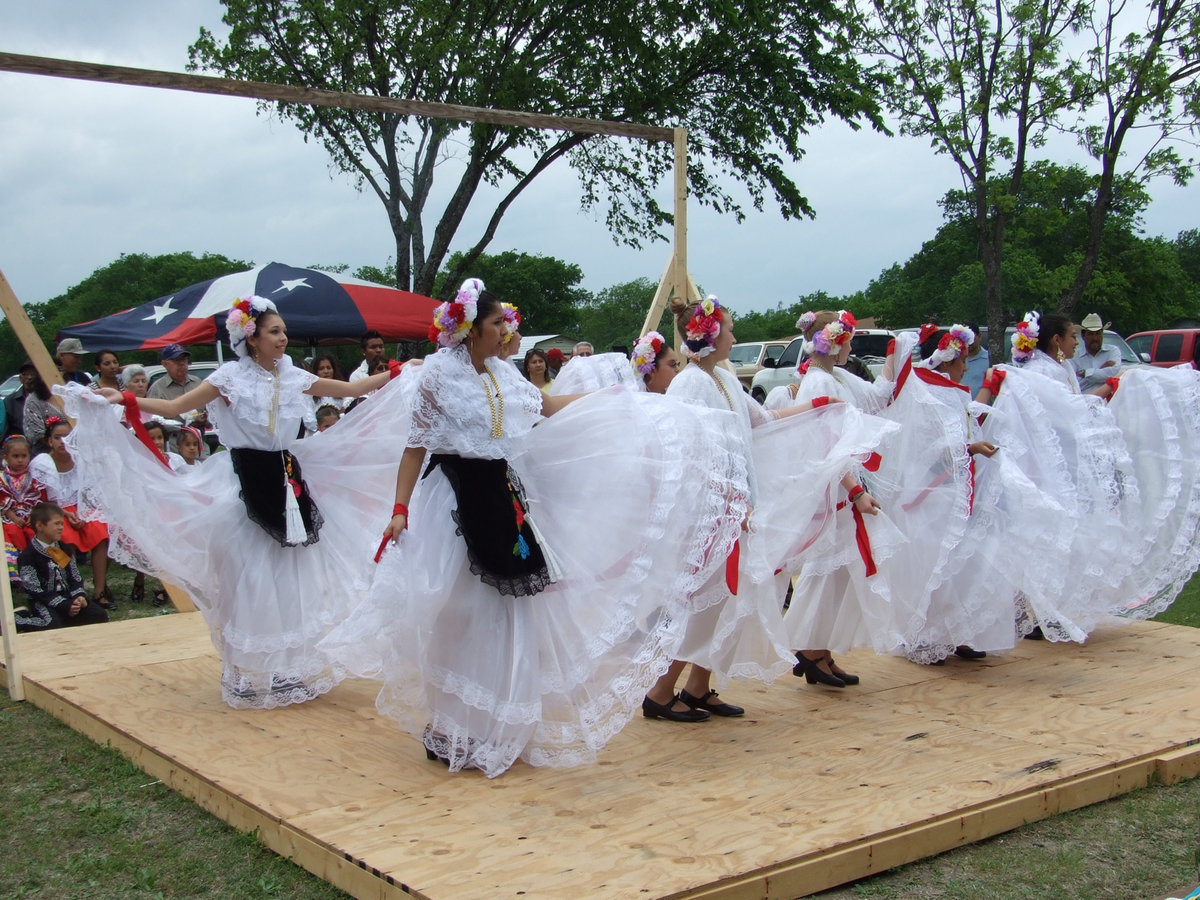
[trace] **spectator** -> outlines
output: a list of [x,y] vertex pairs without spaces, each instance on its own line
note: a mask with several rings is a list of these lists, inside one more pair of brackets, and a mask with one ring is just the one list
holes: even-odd
[[316,432],[322,432],[326,430],[338,421],[341,415],[339,408],[331,404],[325,404],[317,408],[315,415],[316,427]]
[[18,373],[22,387],[4,399],[5,422],[4,437],[24,433],[24,408],[27,397],[30,391],[30,384],[37,375],[36,369],[31,361],[27,360],[21,364]]
[[553,378],[550,373],[547,354],[543,351],[535,348],[530,350],[526,355],[522,367],[522,372],[527,379],[541,390],[543,394],[549,395],[553,382]]
[[202,443],[201,432],[193,426],[185,425],[178,432],[175,443],[178,452],[171,455],[172,469],[178,472],[186,472],[192,467],[198,464],[201,455]]
[[92,384],[93,389],[98,389],[102,387],[107,387],[116,390],[122,390],[121,381],[119,376],[120,368],[119,360],[116,353],[110,350],[101,350],[96,353],[96,366],[99,378]]
[[69,626],[108,622],[107,611],[87,601],[82,578],[71,554],[60,546],[65,526],[65,514],[61,508],[51,502],[40,502],[33,507],[30,516],[36,535],[18,558],[22,584],[28,599],[28,611],[15,613],[15,624],[19,632],[36,631]]
[[5,439],[3,446],[3,469],[0,473],[0,516],[3,520],[3,531],[10,579],[19,583],[17,558],[34,534],[28,518],[35,503],[46,500],[44,488],[29,470],[31,450],[27,439],[20,435],[14,435]]
[[78,516],[79,489],[78,472],[64,440],[71,430],[70,422],[54,414],[45,423],[46,436],[49,452],[34,459],[29,466],[33,474],[45,487],[48,500],[60,507],[65,521],[58,537],[82,552],[89,553],[93,574],[94,601],[106,609],[116,609],[116,604],[107,585],[107,552],[109,540],[107,527],[103,522],[81,520]]
[[594,355],[594,348],[592,344],[585,341],[581,341],[576,344],[573,350],[572,358],[579,357],[589,357]]
[[378,331],[370,330],[361,335],[360,344],[363,360],[360,364],[350,375],[348,380],[352,382],[368,377],[372,371],[372,367],[377,360],[386,358],[383,338]]
[[1098,314],[1091,313],[1084,317],[1080,327],[1084,352],[1076,352],[1071,363],[1080,382],[1080,389],[1086,393],[1105,383],[1107,377],[1117,374],[1120,364],[1120,351],[1115,347],[1103,347],[1104,331],[1112,324],[1103,322]]
[[23,409],[24,433],[30,442],[34,455],[43,453],[47,450],[45,421],[49,418],[61,415],[61,410],[51,402],[52,395],[50,389],[36,372],[30,382]]
[[80,340],[76,338],[67,338],[59,342],[56,351],[57,360],[64,382],[74,382],[85,386],[91,384],[91,378],[86,373],[79,371],[83,356],[86,352]]
[[563,352],[558,348],[551,348],[546,354],[550,369],[550,377],[555,378],[566,361]]
[[191,357],[190,352],[180,344],[170,344],[161,350],[161,362],[168,376],[156,381],[146,393],[147,398],[170,400],[178,397],[199,386],[202,381],[188,371]]
[[978,327],[973,323],[968,323],[966,327],[974,333],[974,339],[968,350],[966,361],[966,371],[961,381],[968,389],[972,398],[976,396],[982,388],[983,381],[990,364],[990,357],[989,352],[982,342],[982,336]]
[[143,366],[136,364],[126,365],[122,371],[121,376],[125,386],[124,390],[139,398],[146,397],[149,385],[146,371]]

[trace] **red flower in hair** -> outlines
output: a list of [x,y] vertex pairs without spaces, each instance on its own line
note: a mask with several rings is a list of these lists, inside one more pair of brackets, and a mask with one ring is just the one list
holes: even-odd
[[938,326],[931,323],[926,323],[921,326],[919,332],[919,342],[923,343],[931,336],[937,332]]

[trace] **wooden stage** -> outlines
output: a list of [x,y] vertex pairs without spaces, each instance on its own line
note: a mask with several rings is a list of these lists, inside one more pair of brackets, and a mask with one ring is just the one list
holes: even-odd
[[864,684],[839,692],[788,677],[771,687],[731,684],[725,697],[749,708],[746,718],[687,725],[637,719],[603,751],[599,764],[570,770],[533,769],[520,763],[495,781],[469,771],[455,776],[425,759],[422,746],[375,713],[371,683],[350,681],[314,703],[272,712],[234,712],[219,701],[219,664],[198,614],[177,614],[18,638],[27,698],[94,740],[110,743],[149,773],[240,829],[258,829],[264,844],[358,897],[485,898],[788,898],[802,896],[1143,786],[1155,778],[1169,782],[1200,773],[1200,629],[1149,623],[1100,632],[1084,647],[1024,641],[1011,656],[928,668],[860,652],[841,660]]

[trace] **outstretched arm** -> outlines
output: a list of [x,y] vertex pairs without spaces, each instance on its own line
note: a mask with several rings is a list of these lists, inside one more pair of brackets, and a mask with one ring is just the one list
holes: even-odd
[[[207,381],[203,381],[200,385],[176,398],[170,400],[164,399],[138,398],[137,405],[141,411],[167,418],[176,418],[194,409],[200,409],[220,396],[218,389]],[[121,404],[124,399],[122,393],[107,387],[100,391],[101,395],[114,404]]]

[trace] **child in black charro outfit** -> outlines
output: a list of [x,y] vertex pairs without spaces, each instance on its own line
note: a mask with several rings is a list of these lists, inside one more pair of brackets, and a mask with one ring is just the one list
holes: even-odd
[[59,545],[63,532],[65,513],[56,503],[40,502],[33,507],[28,518],[36,534],[19,556],[18,566],[23,586],[28,598],[28,610],[15,612],[16,628],[22,632],[96,623],[109,621],[107,613],[100,605],[88,602],[82,578],[70,554]]

